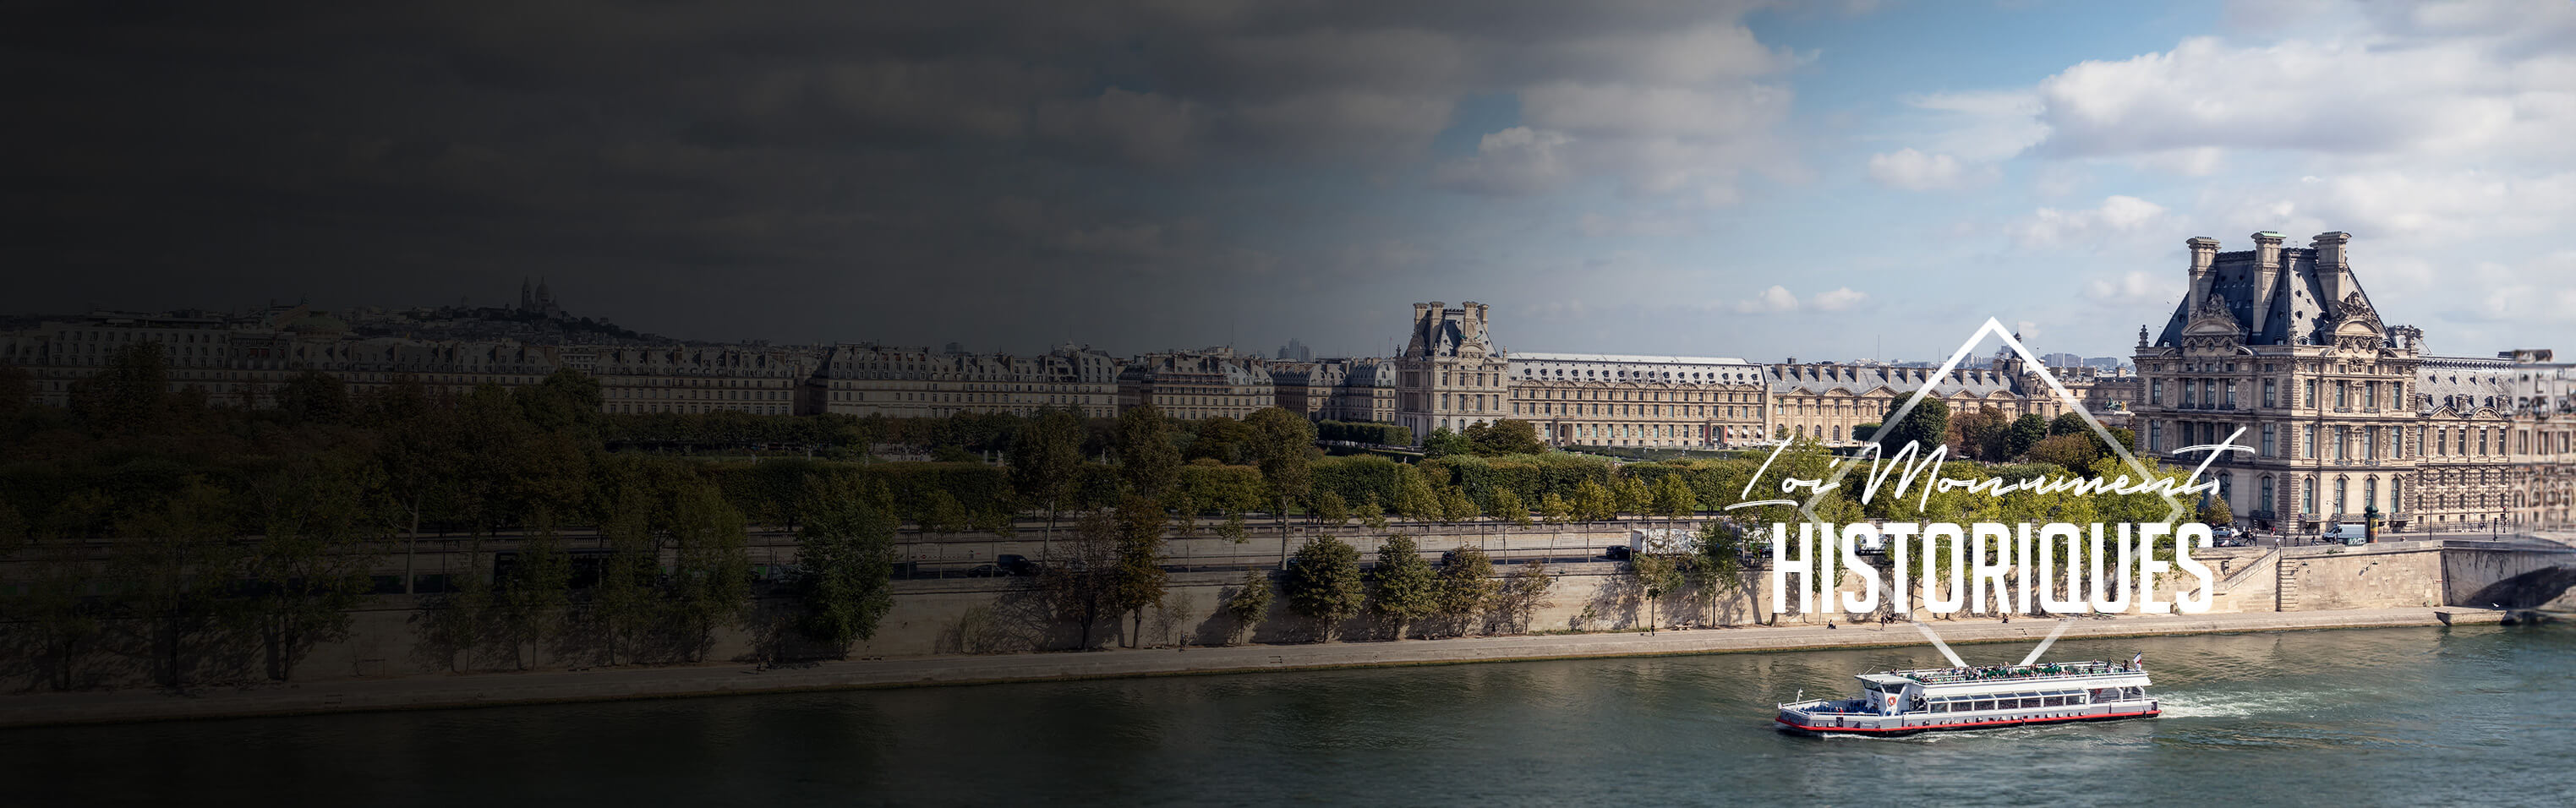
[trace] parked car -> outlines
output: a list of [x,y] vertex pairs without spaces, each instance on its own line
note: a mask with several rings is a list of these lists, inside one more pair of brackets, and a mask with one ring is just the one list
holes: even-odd
[[2338,542],[2348,545],[2358,545],[2365,542],[2365,527],[2357,524],[2335,524],[2327,526],[2320,535],[2323,542],[2331,543]]
[[1627,560],[1631,555],[1631,547],[1624,545],[1615,545],[1604,548],[1603,557],[1610,560]]
[[997,556],[995,566],[1003,575],[1018,576],[1034,575],[1039,572],[1038,565],[1022,555],[1016,554],[1003,554]]

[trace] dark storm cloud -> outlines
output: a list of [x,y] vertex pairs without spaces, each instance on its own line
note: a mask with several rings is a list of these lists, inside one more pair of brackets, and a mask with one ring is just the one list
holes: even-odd
[[[13,108],[0,161],[0,206],[14,223],[6,260],[32,277],[15,308],[228,306],[309,294],[324,306],[499,302],[523,275],[547,275],[575,310],[674,335],[713,338],[966,340],[985,348],[1073,337],[1129,350],[1223,339],[1247,300],[1289,276],[1330,276],[1374,225],[1340,218],[1330,192],[1293,199],[1282,188],[1303,171],[1378,172],[1420,165],[1463,94],[1530,89],[1567,116],[1654,86],[1733,86],[1776,68],[1782,57],[1751,41],[1727,10],[1694,3],[1030,3],[41,3],[12,12],[0,31],[0,64]],[[1668,165],[1551,154],[1539,157],[1657,184],[1739,151],[1758,114],[1715,103],[1686,120],[1566,121],[1592,139],[1657,138]],[[1284,245],[1273,228],[1311,236]]]

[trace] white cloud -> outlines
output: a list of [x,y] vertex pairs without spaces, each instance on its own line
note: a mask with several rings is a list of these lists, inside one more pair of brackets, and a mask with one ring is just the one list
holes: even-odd
[[1920,94],[1902,99],[1907,106],[1926,112],[1902,116],[1909,132],[1928,132],[1927,148],[1976,163],[2007,159],[2044,140],[2049,128],[2037,119],[2044,108],[2038,92],[2026,90],[2010,90]]
[[1845,287],[1835,289],[1817,294],[1811,300],[1812,307],[1820,311],[1842,311],[1850,309],[1858,305],[1867,298],[1868,294]]
[[1991,165],[1969,166],[1949,154],[1926,154],[1911,148],[1905,148],[1893,153],[1871,155],[1868,164],[1869,177],[1874,181],[1888,187],[1913,191],[1922,191],[1957,188],[1986,182],[1996,176],[1997,170]]
[[1572,177],[1575,170],[1563,149],[1575,140],[1562,132],[1537,130],[1524,126],[1484,135],[1475,156],[1448,161],[1434,170],[1432,180],[1436,186],[1492,195],[1519,195],[1552,189]]
[[2025,248],[2085,247],[2095,249],[2134,243],[2139,236],[2152,232],[2163,233],[2170,215],[2165,207],[2136,197],[2117,195],[2106,198],[2097,208],[2062,212],[2054,208],[2040,208],[2030,217],[2007,228],[2015,240]]
[[1818,311],[1846,311],[1858,306],[1868,297],[1866,293],[1843,287],[1817,294],[1804,302],[1784,286],[1772,285],[1753,298],[1735,301],[1730,307],[1738,313],[1753,314],[1783,313],[1807,309]]
[[1773,285],[1752,299],[1737,301],[1733,307],[1739,313],[1776,313],[1793,311],[1798,308],[1799,302],[1793,293],[1779,285]]
[[2164,299],[2172,293],[2176,284],[2170,276],[2160,276],[2144,271],[2133,270],[2114,277],[2092,279],[2087,286],[2089,297],[2113,304],[2139,304],[2156,302]]

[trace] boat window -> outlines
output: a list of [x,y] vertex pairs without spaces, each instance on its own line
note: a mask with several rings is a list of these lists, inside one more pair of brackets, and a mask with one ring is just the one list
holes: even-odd
[[1979,700],[1974,703],[1975,705],[1973,709],[1981,711],[1996,709],[1996,702],[1992,700]]
[[2043,699],[2042,706],[2050,707],[2063,706],[2065,703],[2063,696],[2050,696]]

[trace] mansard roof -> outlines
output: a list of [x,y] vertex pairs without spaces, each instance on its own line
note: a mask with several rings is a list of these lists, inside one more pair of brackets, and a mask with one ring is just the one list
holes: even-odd
[[[2344,301],[2330,301],[2316,262],[2316,248],[2281,248],[2281,271],[2276,274],[2261,333],[2251,333],[2260,280],[2256,251],[2218,252],[2212,266],[2211,298],[2220,303],[2246,333],[2240,339],[2246,345],[2332,344],[2331,334]],[[2196,313],[2188,310],[2188,295],[2177,302],[2155,345],[2179,345],[2184,331]],[[2357,272],[2348,281],[2348,297],[2358,294],[2364,307],[2369,307],[2368,297],[2357,277]]]

